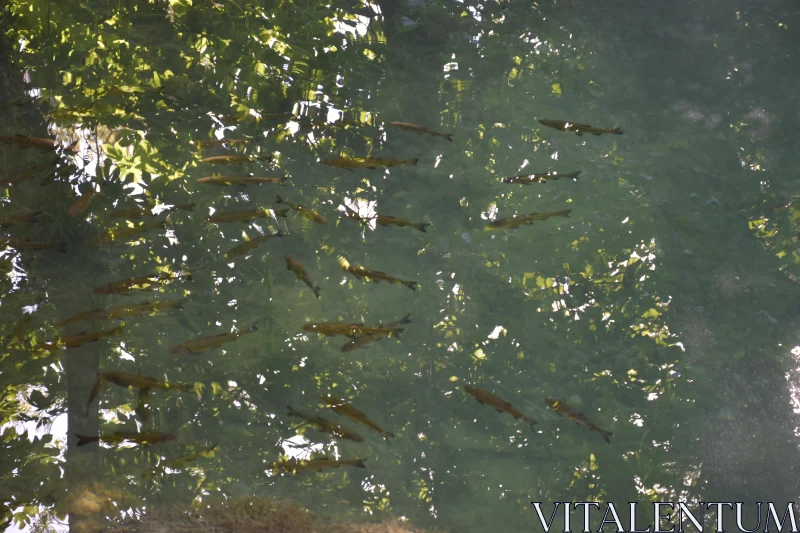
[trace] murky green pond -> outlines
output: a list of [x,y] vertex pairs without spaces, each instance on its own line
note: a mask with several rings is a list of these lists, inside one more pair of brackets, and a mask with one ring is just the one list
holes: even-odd
[[254,496],[291,500],[320,515],[374,522],[403,519],[419,528],[463,532],[540,530],[531,501],[653,502],[658,501],[795,501],[800,494],[798,442],[800,293],[798,110],[800,4],[790,0],[702,2],[431,0],[374,1],[248,0],[10,1],[2,10],[3,45],[0,156],[2,246],[0,396],[2,522],[14,530],[95,530],[98,516],[112,524],[161,506],[187,509]]

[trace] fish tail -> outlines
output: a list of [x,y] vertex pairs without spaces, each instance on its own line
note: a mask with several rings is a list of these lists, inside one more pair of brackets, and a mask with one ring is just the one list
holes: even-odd
[[416,290],[417,288],[418,282],[414,281],[403,281],[402,284],[412,290]]
[[531,427],[532,430],[533,428],[533,427],[537,422],[537,421],[531,418],[526,416],[524,419]]
[[567,176],[570,177],[573,179],[577,180],[579,175],[581,174],[581,171],[577,171],[573,173]]
[[282,186],[284,186],[284,182],[288,180],[289,178],[287,175],[279,180],[279,184]]
[[365,463],[364,465],[364,460],[360,459],[358,459],[354,461],[353,466],[360,468],[366,468]]
[[58,245],[58,251],[63,253],[67,253],[66,246],[67,245],[63,243]]
[[249,329],[250,332],[254,332],[258,330],[257,325],[258,321],[256,321]]
[[173,354],[188,353],[189,351],[183,344],[172,347],[169,351],[168,354]]
[[623,134],[623,129],[622,131],[621,127],[616,127],[612,129],[612,133],[617,134]]
[[415,223],[411,226],[420,231],[427,233],[426,228],[426,227],[430,225],[431,224],[423,223]]
[[447,139],[448,141],[452,142],[452,133],[448,133],[443,135],[443,137]]
[[410,318],[410,313],[408,314],[397,322],[397,324],[406,324],[411,323]]
[[598,431],[603,439],[610,444],[611,443],[610,438],[613,434],[613,432],[602,430],[598,430]]
[[285,203],[284,202],[284,201],[280,195],[277,195],[277,198],[276,203],[281,204]]
[[385,440],[390,440],[388,439],[393,438],[396,436],[392,433],[383,431],[383,436]]
[[77,446],[82,446],[90,443],[100,441],[99,436],[87,436],[78,434],[74,434],[78,439]]
[[282,237],[286,234],[279,230],[274,234],[272,235],[275,237]]
[[415,159],[410,160],[410,164],[415,165],[417,165],[419,160],[419,158],[415,158]]
[[320,292],[321,288],[318,286],[314,286],[313,285],[312,290],[314,293],[316,298],[319,298],[320,296]]

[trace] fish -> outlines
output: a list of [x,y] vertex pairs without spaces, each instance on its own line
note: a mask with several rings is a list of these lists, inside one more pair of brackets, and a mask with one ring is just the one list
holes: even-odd
[[311,470],[322,470],[328,468],[336,468],[342,466],[351,466],[359,468],[366,468],[363,459],[346,459],[332,460],[326,457],[307,460],[300,460],[293,458],[287,461],[275,462],[270,465],[271,470],[278,470],[296,472]]
[[163,285],[165,281],[185,277],[191,280],[191,275],[187,272],[179,272],[175,273],[167,272],[154,272],[149,274],[121,279],[102,285],[95,287],[92,292],[96,294],[121,294],[129,291],[150,289],[154,287]]
[[55,150],[60,146],[55,139],[30,137],[31,136],[14,135],[10,136],[4,135],[0,135],[0,142],[7,144],[12,144],[24,149],[35,148],[44,151],[51,151]]
[[531,224],[535,221],[545,220],[551,217],[557,216],[568,217],[571,209],[554,212],[536,213],[530,213],[525,215],[512,217],[503,219],[498,219],[490,222],[485,226],[485,230],[508,229],[516,228],[523,225]]
[[386,167],[398,165],[417,165],[419,160],[418,158],[413,159],[401,160],[381,158],[342,158],[340,157],[321,160],[322,164],[339,168],[347,169],[362,168],[375,169],[379,167]]
[[163,309],[181,309],[183,304],[183,300],[174,300],[170,301],[165,301],[147,302],[130,305],[125,305],[107,309],[97,308],[76,314],[71,317],[55,323],[54,326],[59,327],[64,327],[87,320],[100,320],[117,319],[125,317],[136,316],[146,313],[154,313]]
[[315,211],[305,207],[301,205],[292,203],[281,198],[281,196],[277,196],[276,203],[286,205],[293,209],[306,218],[314,222],[325,225],[328,224],[328,220],[324,217],[320,215]]
[[285,235],[279,231],[273,234],[266,234],[246,241],[238,245],[226,252],[225,257],[231,257],[245,254],[267,240],[276,237],[281,237]]
[[550,180],[557,180],[563,178],[577,180],[581,170],[569,173],[559,173],[555,172],[537,173],[526,175],[521,175],[504,178],[500,181],[507,183],[517,183],[525,185],[533,183],[544,183]]
[[270,161],[274,158],[271,156],[255,156],[255,157],[247,155],[235,154],[237,155],[225,155],[206,157],[200,161],[201,163],[216,164],[236,164],[259,161]]
[[101,390],[103,382],[110,382],[122,387],[143,389],[173,390],[178,390],[186,392],[193,390],[191,386],[185,384],[173,383],[158,380],[154,378],[124,371],[100,371],[97,375],[97,379],[86,404],[90,404]]
[[359,279],[366,279],[375,282],[385,281],[391,283],[401,284],[412,290],[416,290],[418,282],[414,281],[409,281],[403,280],[382,272],[359,266],[351,265],[344,257],[339,256],[338,261],[342,269]]
[[166,221],[156,221],[158,222],[146,223],[132,227],[126,227],[111,229],[103,233],[96,235],[93,239],[93,243],[98,244],[109,242],[122,241],[151,229],[166,229],[167,225]]
[[218,146],[229,144],[232,145],[241,144],[245,144],[251,142],[251,140],[241,139],[215,139],[211,140],[201,140],[193,141],[196,146],[201,149],[209,147]]
[[63,253],[66,253],[65,244],[55,244],[31,241],[25,239],[11,238],[8,238],[0,240],[0,245],[7,245],[19,250],[28,250],[55,249]]
[[248,177],[226,176],[209,176],[197,179],[197,183],[202,183],[221,186],[259,184],[274,184],[283,185],[288,178],[289,177]]
[[290,406],[287,406],[287,415],[301,418],[321,432],[329,433],[335,437],[350,440],[356,442],[363,442],[364,438],[360,435],[344,427],[334,423],[320,416],[310,414],[294,409]]
[[[359,335],[364,335],[377,334],[389,336],[395,336],[400,334],[404,329],[389,325],[373,327],[371,326],[366,326],[362,323],[325,322],[319,323],[310,323],[306,324],[301,328],[305,331],[314,332],[329,336],[343,335],[354,339]],[[407,316],[397,323],[411,323]]]
[[568,404],[561,402],[550,397],[549,397],[544,400],[559,416],[567,416],[567,418],[579,425],[583,425],[591,431],[598,432],[603,439],[610,444],[610,437],[614,433],[602,429],[593,423],[584,415]]
[[257,218],[276,217],[288,217],[289,208],[281,209],[258,208],[260,209],[233,211],[217,213],[205,219],[206,221],[214,223],[240,222],[247,221]]
[[3,180],[0,180],[0,187],[15,184],[31,178],[39,172],[46,169],[54,167],[59,162],[59,158],[57,156],[54,160],[28,168],[13,175]]
[[537,421],[523,414],[512,406],[512,404],[483,389],[471,386],[465,386],[464,389],[480,403],[483,405],[487,405],[497,410],[498,412],[511,414],[514,418],[523,420],[532,427]]
[[378,214],[376,218],[376,224],[387,227],[390,226],[398,226],[402,227],[409,226],[422,232],[426,232],[426,227],[431,225],[427,223],[413,222],[408,221],[392,216]]
[[0,226],[6,226],[11,225],[15,223],[21,222],[32,223],[36,223],[38,218],[37,218],[42,212],[41,210],[37,210],[29,213],[23,214],[10,215],[0,216]]
[[788,208],[789,207],[793,204],[794,200],[790,200],[790,201],[770,207],[769,210],[772,211]]
[[171,213],[177,210],[181,209],[179,210],[193,211],[193,208],[198,204],[196,202],[188,203],[174,204],[163,212],[167,213]]
[[191,354],[196,354],[206,350],[218,347],[225,343],[230,342],[241,336],[257,331],[256,322],[248,330],[241,330],[209,336],[200,337],[196,339],[188,340],[178,345],[172,347],[169,351],[170,354],[180,354],[184,353]]
[[51,342],[41,343],[45,350],[49,350],[78,347],[84,344],[96,341],[103,337],[110,336],[118,333],[124,329],[124,325],[120,323],[117,327],[90,333],[83,332],[73,335],[62,337]]
[[[384,336],[384,333],[369,333],[357,336],[341,347],[341,352],[348,352],[363,347],[368,344],[377,340]],[[386,324],[386,328],[393,328],[398,325],[411,323],[409,314],[398,320]]]
[[618,127],[611,129],[597,128],[590,125],[576,123],[560,120],[555,120],[543,119],[538,122],[545,126],[557,129],[563,131],[572,131],[580,136],[584,133],[589,133],[596,136],[603,134],[623,134],[622,128]]
[[452,133],[442,133],[431,130],[425,127],[409,123],[403,122],[391,122],[392,126],[419,134],[429,134],[427,135],[442,137],[452,142]]
[[364,414],[351,405],[346,403],[345,401],[331,395],[326,396],[321,396],[322,400],[338,414],[355,422],[363,425],[379,433],[386,440],[395,436],[394,434],[383,430],[380,426],[370,419]]
[[287,270],[294,272],[298,279],[304,282],[307,286],[311,288],[314,293],[315,297],[319,298],[320,287],[316,285],[311,281],[305,268],[297,258],[287,253],[285,256],[287,266]]
[[91,189],[87,191],[76,200],[70,208],[67,213],[70,216],[77,216],[88,208],[91,203],[98,192],[96,189]]
[[214,452],[218,445],[214,444],[214,445],[196,452],[189,453],[174,459],[165,461],[164,466],[171,469],[176,470],[182,468],[187,464],[201,458],[209,458],[214,457]]
[[148,445],[175,440],[177,436],[171,433],[155,432],[141,432],[115,431],[115,432],[98,435],[90,436],[75,434],[78,439],[77,446],[82,446],[91,443],[101,441],[107,444],[118,444],[125,441],[133,442],[142,445]]

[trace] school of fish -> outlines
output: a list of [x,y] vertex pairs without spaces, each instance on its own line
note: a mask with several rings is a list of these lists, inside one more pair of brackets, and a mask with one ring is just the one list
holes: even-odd
[[[92,238],[95,246],[109,246],[142,238],[150,230],[171,230],[170,215],[177,210],[193,211],[194,203],[171,205],[163,218],[154,220],[153,204],[120,206],[109,214],[110,218],[124,219],[126,224],[114,224]],[[199,393],[194,385],[171,382],[121,370],[102,369],[88,394],[87,409],[98,397],[105,382],[137,391],[135,413],[143,424],[150,420],[151,390]],[[397,338],[411,322],[408,314],[391,322],[374,324],[335,322],[309,322],[299,327],[303,331],[330,337],[341,336],[349,338],[340,351],[347,352],[363,348],[383,338]],[[276,195],[275,203],[285,207],[279,209],[258,205],[250,209],[216,211],[205,219],[206,223],[218,225],[267,218],[288,218],[292,212],[316,224],[329,225],[329,220],[315,209]],[[55,322],[55,328],[65,328],[86,321],[103,321],[183,309],[184,300],[156,300],[133,304],[87,310]],[[191,269],[175,272],[165,270],[139,274],[95,285],[92,292],[97,295],[120,295],[140,291],[153,291],[180,280],[192,280]],[[100,432],[96,435],[75,434],[77,446],[100,442],[112,445],[128,442],[144,446],[175,441],[178,437],[175,433],[152,430]],[[259,331],[254,322],[250,327],[186,339],[166,350],[171,355],[191,355],[217,348]],[[48,354],[94,342],[122,331],[124,323],[106,329],[61,336],[29,345],[30,352]],[[337,438],[359,443],[365,441],[362,435],[315,412],[288,405],[286,416],[302,420],[301,424]],[[331,167],[351,171],[404,166],[418,167],[419,158],[395,159],[368,156],[360,157],[333,155],[318,162]],[[269,466],[275,472],[295,473],[348,466],[366,469],[364,459],[336,459],[319,457],[306,460],[278,460]],[[378,434],[387,441],[396,437],[347,401],[329,394],[321,397],[323,407]],[[344,256],[338,256],[341,270],[364,282],[398,284],[415,291],[422,289],[419,283],[351,262]],[[289,176],[256,177],[233,174],[216,174],[196,179],[196,183],[226,187],[276,185],[285,188]],[[474,385],[465,385],[463,391],[484,405],[523,421],[532,429],[538,422],[494,393]],[[572,208],[549,212],[534,212],[489,220],[484,227],[486,231],[515,229],[554,217],[569,217]],[[410,227],[426,234],[432,223],[414,221],[386,214],[365,217],[347,206],[341,218],[383,226]],[[556,414],[597,433],[609,444],[612,433],[599,427],[584,414],[562,401],[547,397],[544,402]],[[46,152],[71,153],[75,145],[61,146],[56,140],[18,135],[0,135],[0,142],[24,149],[34,148]],[[565,179],[578,180],[581,170],[563,173],[548,170],[502,178],[501,183],[527,185]],[[621,127],[604,128],[562,120],[540,119],[543,126],[580,135],[623,134]],[[62,253],[69,251],[64,243],[37,242],[4,233],[0,241],[9,250],[18,252],[55,250]],[[291,237],[290,233],[278,231],[243,240],[223,254],[225,258],[246,257],[275,237]],[[287,269],[311,290],[315,298],[320,298],[323,287],[316,283],[300,257],[287,253],[284,257]],[[273,161],[273,157],[235,153],[200,157],[199,164],[218,165]],[[84,215],[102,193],[96,186],[84,187],[66,213],[71,216]],[[6,230],[37,223],[42,211],[0,214],[0,228]],[[406,122],[394,121],[389,125],[398,130],[454,142],[453,134]],[[193,142],[198,149],[248,147],[253,141],[249,139],[206,139]],[[47,162],[1,180],[0,187],[12,187],[53,166],[54,162]],[[179,468],[202,457],[213,457],[215,446],[192,451],[165,463],[170,468]],[[6,344],[21,345],[29,335],[30,315],[25,315],[5,338]],[[343,120],[333,123],[311,123],[312,126],[350,126],[357,122]],[[43,186],[60,177],[52,171],[44,177]],[[275,115],[272,119],[289,118],[289,115]]]

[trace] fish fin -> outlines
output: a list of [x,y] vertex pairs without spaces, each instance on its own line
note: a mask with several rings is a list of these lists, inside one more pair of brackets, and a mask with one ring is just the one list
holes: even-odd
[[444,136],[448,141],[452,142],[452,133],[447,133],[449,134],[444,134]]
[[392,336],[398,336],[405,330],[402,328],[394,328],[393,330],[392,328],[392,333],[389,335]]
[[615,134],[623,134],[623,130],[619,127],[616,127],[612,129],[612,133]]
[[574,132],[577,134],[575,135],[582,136],[583,134],[583,132],[579,131]]
[[281,204],[285,203],[284,202],[284,201],[280,195],[277,195],[277,198],[276,203]]
[[366,167],[366,168],[374,170],[378,167],[375,166],[370,166]]
[[90,395],[87,401],[87,410],[88,407],[99,393],[102,387],[102,383],[101,376],[98,374],[97,380],[90,393]]
[[419,158],[414,158],[416,159],[412,159],[411,162],[412,165],[417,165],[419,160]]
[[591,133],[595,136],[600,136],[601,134],[602,133],[595,132]]
[[418,282],[414,281],[407,281],[403,283],[405,286],[412,290],[416,290],[417,288]]
[[360,459],[358,459],[354,464],[355,467],[362,468],[366,468],[365,463],[364,465],[364,460]]
[[[496,409],[497,412],[501,413],[505,412],[504,411],[500,409]],[[515,417],[513,418],[519,418],[515,415],[511,415]]]
[[77,445],[78,446],[82,446],[90,443],[99,440],[99,437],[95,436],[88,436],[77,434],[73,434],[78,438]]

